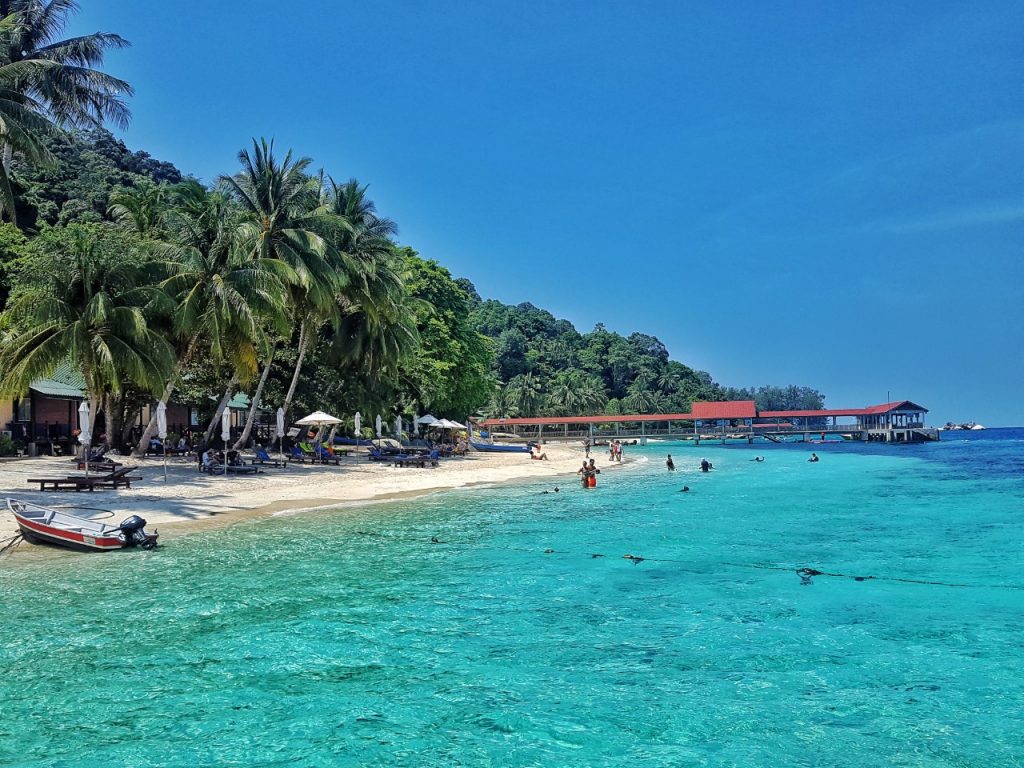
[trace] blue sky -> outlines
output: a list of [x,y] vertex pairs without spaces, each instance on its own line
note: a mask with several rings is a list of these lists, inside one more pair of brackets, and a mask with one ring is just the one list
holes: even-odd
[[134,46],[110,56],[107,67],[137,89],[125,141],[206,180],[236,169],[235,155],[252,136],[272,137],[334,174],[368,183],[381,210],[399,223],[401,241],[474,281],[483,296],[537,304],[587,330],[599,321],[620,332],[644,331],[661,337],[675,357],[732,385],[799,383],[820,388],[836,408],[908,397],[931,408],[931,422],[973,419],[992,425],[1024,423],[1024,4],[1008,2],[890,4],[613,2],[432,3],[223,0],[214,3],[109,0],[87,3],[71,31],[116,31]]

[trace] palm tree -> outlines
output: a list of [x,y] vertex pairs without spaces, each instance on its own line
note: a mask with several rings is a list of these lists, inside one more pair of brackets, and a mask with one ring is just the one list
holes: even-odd
[[402,363],[413,354],[419,342],[418,323],[434,310],[428,303],[409,297],[405,287],[405,277],[399,260],[393,254],[390,258],[376,260],[364,268],[339,299],[340,317],[331,338],[332,359],[344,366],[358,365],[364,372],[379,377],[389,375],[396,379],[401,375]]
[[75,0],[0,0],[0,142],[3,146],[0,161],[0,205],[13,216],[14,208],[8,178],[13,151],[20,151],[30,163],[46,162],[50,156],[41,149],[40,137],[52,131],[53,126],[98,127],[106,121],[125,128],[131,116],[123,98],[133,93],[129,84],[99,70],[107,50],[126,47],[129,43],[116,34],[98,33],[66,39],[59,39],[71,15],[79,9]]
[[167,189],[166,185],[142,184],[136,187],[118,189],[111,195],[108,213],[117,223],[133,230],[143,239],[152,239],[160,235],[168,209],[167,198]]
[[487,418],[508,418],[518,414],[514,401],[512,391],[510,386],[503,386],[497,381],[496,386],[486,407],[485,411]]
[[518,412],[525,417],[535,416],[541,402],[541,387],[540,383],[531,371],[514,377],[509,383],[511,401]]
[[[280,323],[285,313],[286,285],[298,277],[289,265],[272,258],[254,258],[240,246],[239,229],[242,224],[239,214],[223,194],[205,189],[192,181],[175,190],[180,203],[169,215],[169,225],[174,233],[172,242],[157,244],[157,251],[164,256],[163,268],[167,277],[159,284],[171,303],[169,314],[170,332],[178,342],[179,360],[165,383],[162,399],[167,402],[176,387],[182,368],[202,345],[212,363],[229,362],[236,372],[248,375],[255,373],[267,323]],[[137,454],[145,451],[156,425],[154,413],[136,448]]]
[[555,415],[582,415],[587,412],[596,413],[602,409],[607,399],[606,395],[598,380],[577,370],[559,372],[551,381],[547,398],[547,408]]
[[25,391],[34,379],[49,375],[61,362],[70,361],[81,368],[94,419],[104,394],[120,394],[129,383],[155,394],[173,364],[170,345],[148,323],[144,308],[154,297],[154,288],[136,264],[98,255],[95,237],[89,233],[79,233],[74,241],[69,260],[62,261],[61,268],[40,275],[41,281],[13,301],[8,310],[13,330],[0,352],[0,370],[5,371],[1,387],[6,393],[19,394]]
[[[242,150],[238,156],[243,168],[237,175],[220,178],[241,207],[246,220],[238,229],[250,260],[268,259],[287,264],[294,274],[287,287],[293,318],[299,326],[298,359],[284,407],[288,411],[304,359],[325,317],[333,313],[337,293],[344,281],[337,254],[320,232],[336,230],[340,225],[319,199],[317,183],[305,173],[311,162],[309,158],[293,159],[290,150],[280,162],[274,156],[273,141],[253,139],[252,151]],[[253,401],[246,433],[251,430],[258,403]],[[272,348],[262,363],[265,369],[272,364]]]

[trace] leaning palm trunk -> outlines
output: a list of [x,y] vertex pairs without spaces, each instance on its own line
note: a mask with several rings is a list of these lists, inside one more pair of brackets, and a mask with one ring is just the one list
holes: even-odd
[[111,449],[115,448],[115,442],[119,434],[118,429],[120,425],[119,412],[121,408],[121,404],[120,399],[111,394],[107,394],[104,399],[104,412],[106,421],[105,430],[107,438],[104,444],[105,447]]
[[203,445],[208,445],[218,424],[220,423],[222,414],[235,393],[237,382],[237,374],[233,373],[228,383],[224,393],[212,417],[204,434]]
[[306,325],[304,321],[300,326],[299,349],[299,354],[296,363],[291,382],[285,398],[283,406],[285,413],[288,412],[295,392],[306,353],[307,349],[307,344]]
[[[199,342],[199,336],[195,336],[190,342],[184,356],[177,362],[164,388],[162,402],[169,403],[183,368],[191,358]],[[133,456],[143,457],[149,445],[151,439],[157,428],[157,410],[153,408],[147,425],[133,452]]]
[[268,377],[272,364],[274,353],[274,349],[272,349],[265,363],[264,369],[252,399],[248,416],[242,433],[232,448],[236,450],[240,450],[247,444],[251,434],[261,399],[262,393]]

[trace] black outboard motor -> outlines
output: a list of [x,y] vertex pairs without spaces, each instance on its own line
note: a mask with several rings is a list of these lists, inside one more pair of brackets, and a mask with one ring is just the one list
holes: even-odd
[[146,521],[137,515],[133,515],[121,523],[119,527],[124,537],[126,547],[131,547],[138,546],[147,550],[153,549],[157,543],[158,533],[147,534],[144,529]]

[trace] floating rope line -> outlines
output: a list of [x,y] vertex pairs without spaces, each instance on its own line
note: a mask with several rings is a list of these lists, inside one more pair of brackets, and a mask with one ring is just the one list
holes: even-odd
[[[813,577],[845,578],[859,582],[872,581],[889,581],[899,583],[939,586],[955,588],[1024,590],[1024,585],[1008,584],[975,584],[879,575],[862,575],[823,571],[806,566],[780,566],[751,563],[720,562],[718,565],[730,567],[795,573],[800,579],[800,584],[804,586],[813,585]],[[647,557],[627,552],[620,557],[635,566],[645,562],[654,563],[668,563],[690,567],[683,570],[696,574],[704,574],[708,572],[693,568],[691,561],[669,558]],[[435,545],[456,543],[439,539],[435,536],[428,538],[399,536],[393,537],[372,531],[355,531],[356,535],[385,538],[392,541],[428,542]],[[502,551],[530,553],[536,553],[537,549],[524,547],[502,547]],[[559,551],[553,548],[544,548],[542,554],[576,555],[576,552]],[[594,560],[608,557],[605,553],[585,552],[583,555],[588,559]]]

